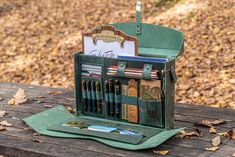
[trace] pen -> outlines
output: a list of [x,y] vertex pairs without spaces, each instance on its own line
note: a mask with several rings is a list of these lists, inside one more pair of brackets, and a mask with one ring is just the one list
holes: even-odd
[[97,106],[97,112],[100,113],[102,112],[102,104],[101,91],[101,87],[99,82],[96,82],[95,86],[96,84],[96,92]]
[[115,82],[115,113],[116,117],[115,115],[116,118],[120,118],[120,114],[121,102],[121,85],[119,81],[117,79]]
[[109,96],[110,110],[110,116],[114,117],[114,83],[112,79],[110,79],[109,82]]
[[82,97],[85,108],[85,112],[86,111],[88,110],[87,103],[87,91],[86,82],[84,79],[82,82]]
[[109,98],[109,94],[108,96],[109,92],[109,83],[106,79],[105,84],[105,99],[107,111],[108,116],[110,116],[110,109]]
[[91,81],[91,85],[92,93],[91,91],[92,97],[92,104],[93,112],[96,113],[97,111],[97,107],[96,94],[96,88],[95,81]]
[[92,102],[91,89],[91,81],[89,81],[91,80],[87,81],[87,98],[88,108],[88,112],[92,112]]

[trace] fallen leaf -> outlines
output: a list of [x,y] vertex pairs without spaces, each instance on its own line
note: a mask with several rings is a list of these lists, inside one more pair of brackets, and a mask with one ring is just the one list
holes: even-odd
[[44,143],[43,141],[36,139],[32,139],[33,142]]
[[76,110],[73,106],[69,105],[64,105],[65,108],[71,113],[75,113],[76,111]]
[[181,131],[180,132],[180,138],[185,138],[186,137],[187,138],[193,136],[197,136],[198,137],[201,135],[197,132],[195,131],[189,132],[185,132],[187,131],[183,130]]
[[7,112],[2,110],[0,110],[0,117],[2,117],[7,114]]
[[0,124],[1,126],[12,127],[12,124],[4,120],[5,121],[1,121]]
[[46,93],[54,95],[62,94],[62,92],[60,91],[49,91]]
[[231,120],[216,120],[212,121],[206,120],[201,120],[203,121],[194,124],[194,125],[199,126],[210,127],[210,129],[213,125],[214,126],[227,123],[227,122]]
[[21,119],[17,117],[15,117],[13,116],[12,119],[19,120]]
[[15,103],[15,99],[13,98],[8,101],[8,105],[14,105]]
[[227,133],[229,134],[231,139],[235,140],[235,129],[231,130]]
[[4,99],[0,97],[0,101],[2,101]]
[[163,155],[167,155],[169,152],[169,150],[153,150],[153,153]]
[[217,130],[212,126],[211,128],[210,126],[209,132],[212,134],[216,134],[217,132]]
[[231,129],[233,130],[230,130],[226,132],[217,133],[217,135],[227,137],[225,138],[229,138],[235,140],[235,129]]
[[213,151],[213,152],[219,149],[219,147],[212,147],[208,148],[205,148],[205,150],[209,151]]
[[230,121],[232,120],[219,119],[221,120],[217,120],[211,121],[211,124],[215,126],[217,126],[215,125],[225,124]]
[[46,96],[39,96],[35,97],[41,99],[42,98],[46,98]]
[[51,105],[42,105],[45,107],[50,108],[54,107]]
[[194,131],[199,134],[200,137],[201,135],[201,130],[200,130],[197,128],[193,127],[193,131]]
[[33,133],[33,136],[40,136],[40,134],[38,133]]
[[19,89],[15,95],[13,96],[15,101],[15,105],[18,105],[26,102],[27,101],[27,97],[26,99],[25,93],[23,89]]
[[222,133],[217,133],[217,135],[222,136],[228,137],[228,132],[220,132]]
[[221,142],[220,136],[216,136],[213,140],[212,138],[212,146],[215,147],[219,146]]
[[5,127],[1,126],[0,127],[0,132],[3,131],[7,130],[6,129]]

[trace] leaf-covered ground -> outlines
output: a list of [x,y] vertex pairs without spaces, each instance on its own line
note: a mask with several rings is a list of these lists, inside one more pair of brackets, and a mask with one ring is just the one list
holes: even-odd
[[[73,73],[72,54],[81,48],[81,32],[89,30],[95,26],[109,23],[135,21],[135,0],[39,0],[0,0],[0,82],[16,82],[49,86],[73,88]],[[182,0],[175,4],[170,4],[159,7],[155,6],[154,0],[145,0],[143,6],[143,21],[149,23],[160,24],[172,27],[184,32],[185,36],[185,51],[183,55],[177,59],[177,74],[179,78],[176,87],[176,102],[210,105],[217,107],[226,107],[235,108],[235,19],[235,4],[234,0]]]

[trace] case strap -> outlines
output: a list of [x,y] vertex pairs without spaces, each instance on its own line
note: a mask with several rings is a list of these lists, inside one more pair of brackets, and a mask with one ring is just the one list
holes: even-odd
[[125,72],[126,64],[125,62],[118,62],[117,72],[117,76],[122,77],[126,74],[123,73]]
[[136,35],[140,35],[141,33],[141,2],[142,1],[138,0],[136,2]]
[[144,64],[143,72],[142,75],[142,79],[148,80],[152,79],[151,78],[152,64]]
[[177,76],[175,70],[175,68],[172,68],[170,72],[173,80],[175,84],[177,81]]

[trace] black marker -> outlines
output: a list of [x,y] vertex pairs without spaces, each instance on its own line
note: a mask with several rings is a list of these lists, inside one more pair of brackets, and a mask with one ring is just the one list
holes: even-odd
[[106,111],[109,117],[110,115],[110,109],[109,96],[109,83],[106,79],[105,84],[105,99],[107,111]]
[[92,101],[91,88],[91,81],[89,81],[91,80],[87,81],[87,100],[88,108],[88,112],[92,112]]
[[85,108],[85,111],[88,111],[87,96],[87,91],[86,82],[84,79],[82,82],[82,97]]
[[115,111],[114,106],[114,83],[112,79],[110,79],[109,82],[109,96],[110,110],[110,116],[114,117],[114,114],[115,113],[114,109]]
[[115,83],[115,116],[116,118],[120,118],[120,114],[121,102],[121,86],[120,81],[116,80]]
[[101,87],[99,82],[96,82],[95,87],[96,85],[96,93],[97,107],[97,111],[98,113],[102,113],[102,100],[101,91]]

